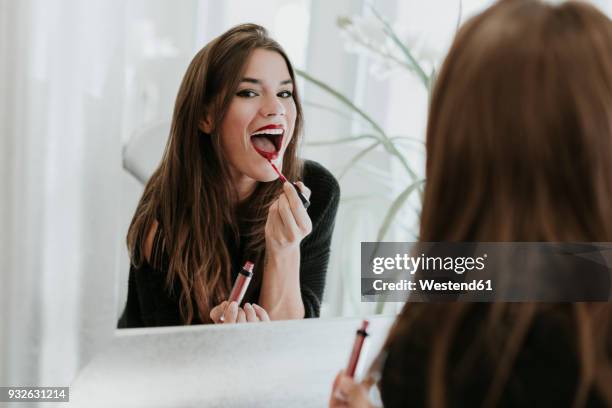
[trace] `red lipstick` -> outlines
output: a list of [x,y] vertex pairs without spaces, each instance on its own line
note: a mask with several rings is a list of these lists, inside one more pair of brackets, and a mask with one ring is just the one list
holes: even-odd
[[255,149],[256,151],[265,158],[269,161],[276,159],[278,155],[277,156],[277,152],[268,152],[260,150],[256,148]]
[[272,167],[278,175],[280,179],[283,183],[287,182],[287,180],[284,176],[278,169],[272,161],[269,161]]
[[[255,150],[262,156],[268,160],[272,160],[276,159],[281,148],[284,132],[284,127],[279,124],[269,124],[254,131],[253,133],[262,132],[268,130],[282,129],[282,133],[269,133],[271,134],[259,133],[258,135],[252,134],[251,137],[251,142]],[[269,143],[273,144],[273,149],[269,151],[270,146],[265,143]],[[255,141],[252,139],[257,137],[261,138]],[[263,139],[267,139],[269,142],[263,142]]]
[[346,372],[351,378],[354,377],[355,372],[360,356],[361,352],[365,339],[368,335],[367,331],[366,331],[369,324],[368,320],[363,320],[361,328],[356,332],[356,336],[352,351],[350,357]]
[[[306,209],[309,207],[310,203],[308,199],[302,194],[299,188],[296,183],[292,182],[293,187],[295,188],[298,195],[301,201]],[[278,175],[280,180],[284,183],[288,181],[285,177],[270,159],[268,159],[268,160],[272,167]]]
[[264,126],[260,128],[255,131],[256,132],[264,130],[273,129],[283,129],[283,127],[282,125],[274,124],[270,124],[265,126]]
[[[243,267],[239,272],[238,276],[235,281],[229,296],[228,301],[228,307],[230,302],[236,302],[240,305],[250,282],[253,274],[254,264],[248,260]],[[219,318],[222,323],[224,320],[225,309],[224,314]]]

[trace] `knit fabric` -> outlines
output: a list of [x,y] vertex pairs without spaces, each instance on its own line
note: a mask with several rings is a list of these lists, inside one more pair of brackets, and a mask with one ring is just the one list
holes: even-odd
[[[303,182],[312,192],[308,213],[312,222],[312,232],[300,243],[300,289],[305,311],[305,318],[318,317],[320,313],[320,305],[324,290],[332,236],[340,195],[340,189],[338,183],[332,174],[318,163],[306,160],[304,164]],[[154,241],[152,254],[162,252],[163,268],[154,268],[146,261],[138,268],[131,265],[129,273],[127,303],[118,324],[120,328],[182,325],[179,306],[180,285],[177,281],[172,289],[167,288],[166,282],[168,255],[160,250],[161,227],[157,229]],[[232,281],[234,281],[243,261],[241,249],[232,242],[227,242],[232,258]],[[201,323],[196,313],[193,324]]]

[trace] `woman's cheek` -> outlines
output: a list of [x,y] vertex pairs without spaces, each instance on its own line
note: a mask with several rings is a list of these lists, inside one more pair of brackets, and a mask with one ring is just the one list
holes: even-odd
[[296,105],[293,99],[290,100],[289,105],[287,108],[287,112],[291,115],[293,122],[295,121],[297,109],[296,110]]

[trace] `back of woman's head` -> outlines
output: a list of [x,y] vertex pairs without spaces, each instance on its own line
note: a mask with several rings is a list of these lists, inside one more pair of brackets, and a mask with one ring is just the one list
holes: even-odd
[[421,240],[560,241],[569,240],[612,241],[612,208],[609,204],[612,196],[612,22],[589,4],[570,2],[555,6],[531,0],[509,0],[500,2],[466,23],[459,32],[440,72],[431,103],[427,135],[427,181],[422,213]]
[[[612,241],[612,45],[612,22],[591,5],[571,1],[556,6],[533,0],[502,0],[467,22],[458,33],[438,77],[431,102],[427,134],[426,183],[420,234],[422,242],[445,241]],[[389,354],[380,385],[385,407],[404,406],[408,401],[427,406],[589,406],[599,401],[612,407],[612,315],[609,303],[541,304],[407,303],[393,328],[386,345]]]

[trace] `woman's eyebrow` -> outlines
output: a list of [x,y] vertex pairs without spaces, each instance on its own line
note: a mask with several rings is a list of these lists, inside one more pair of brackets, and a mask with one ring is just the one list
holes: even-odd
[[[249,77],[245,77],[243,78],[242,78],[241,82],[245,82],[254,84],[261,85],[262,82],[258,79]],[[280,85],[290,84],[294,83],[292,79],[287,79],[285,80],[280,82]]]
[[261,84],[261,81],[257,79],[248,77],[246,77],[242,79],[241,82],[244,82],[256,84]]

